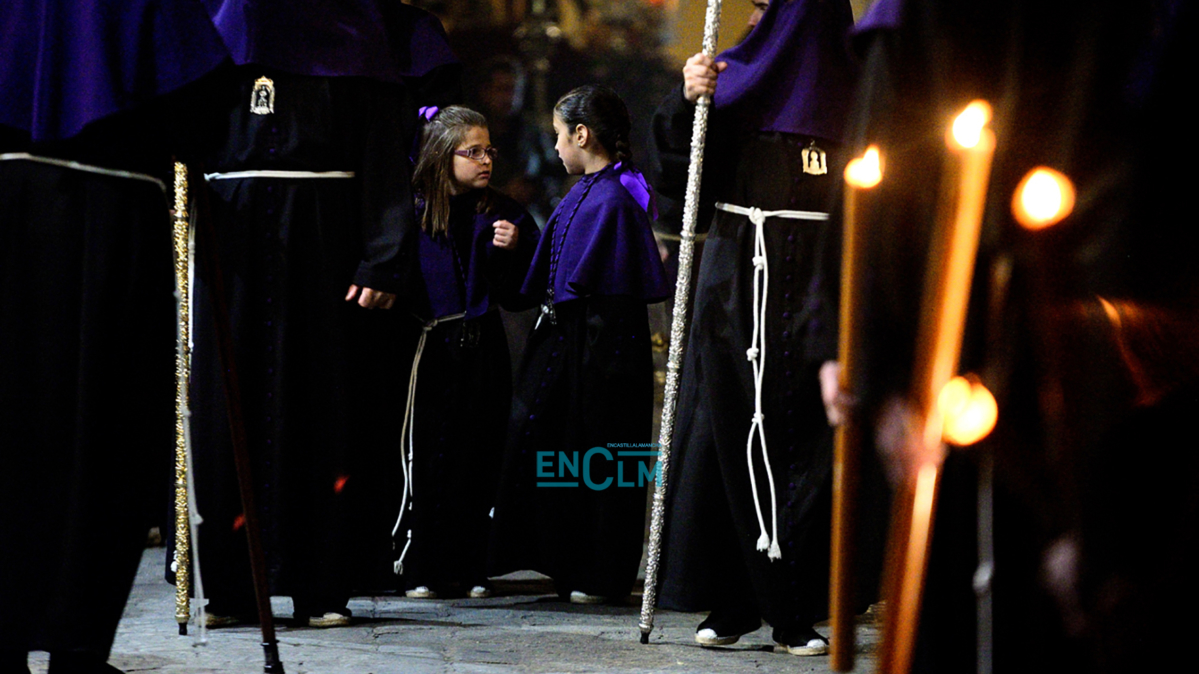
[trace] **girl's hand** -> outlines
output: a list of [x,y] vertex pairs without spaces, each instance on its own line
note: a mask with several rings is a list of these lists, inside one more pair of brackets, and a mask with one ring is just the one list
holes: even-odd
[[369,288],[361,287],[351,284],[344,300],[349,302],[356,301],[359,306],[369,309],[390,309],[393,305],[396,299],[396,294],[379,291]]
[[494,231],[493,244],[497,249],[510,250],[515,249],[518,239],[519,231],[513,223],[505,220],[499,220],[492,224]]
[[684,82],[683,94],[685,99],[693,104],[703,95],[712,96],[715,92],[718,74],[724,71],[728,64],[724,62],[717,62],[712,58],[700,52],[688,59],[683,70]]

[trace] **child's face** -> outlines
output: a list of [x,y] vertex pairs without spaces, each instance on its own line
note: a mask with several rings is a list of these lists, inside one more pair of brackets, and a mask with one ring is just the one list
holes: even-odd
[[585,157],[583,148],[579,146],[575,129],[570,129],[566,123],[556,114],[553,117],[553,125],[557,138],[555,148],[568,174],[575,175],[584,173],[585,167]]
[[[491,178],[492,160],[488,154],[482,153],[482,158],[477,160],[458,154],[453,155],[451,192],[456,195],[461,194],[473,189],[481,189],[487,187]],[[481,127],[471,127],[467,132],[463,140],[454,150],[468,152],[475,148],[485,150],[490,147],[490,141],[488,129]]]

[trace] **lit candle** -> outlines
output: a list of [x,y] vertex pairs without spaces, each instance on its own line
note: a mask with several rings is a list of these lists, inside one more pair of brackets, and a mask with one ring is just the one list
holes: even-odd
[[995,142],[994,134],[986,127],[992,114],[989,104],[975,100],[956,118],[945,136],[949,150],[942,179],[941,198],[928,252],[929,265],[925,276],[910,399],[923,426],[920,439],[908,450],[914,454],[906,464],[912,468],[899,487],[894,501],[886,591],[888,612],[879,654],[879,671],[895,674],[907,674],[911,666],[940,472],[940,463],[943,458],[944,422],[936,401],[957,368]]
[[[855,626],[854,540],[856,525],[854,509],[859,478],[858,466],[864,428],[851,409],[836,430],[833,472],[833,510],[830,581],[830,646],[831,666],[834,671],[849,671],[853,669]],[[863,292],[861,285],[863,260],[859,217],[860,197],[882,180],[882,162],[877,146],[870,146],[862,157],[851,160],[845,170],[840,316],[838,388],[849,393],[856,374],[858,299]]]
[[1012,211],[1016,220],[1027,229],[1036,230],[1046,228],[1058,223],[1072,212],[1075,192],[1073,185],[1069,178],[1057,171],[1046,167],[1038,167],[1026,174],[1013,194]]
[[985,101],[973,101],[955,119],[945,139],[949,149],[943,181],[942,196],[930,252],[931,265],[926,284],[914,382],[914,401],[926,420],[920,462],[939,459],[943,426],[935,402],[943,387],[956,372],[989,179],[991,161],[995,147],[995,135],[987,128],[991,115],[991,107]]
[[943,437],[947,442],[959,446],[966,446],[976,443],[986,437],[996,425],[998,412],[997,403],[993,395],[982,383],[974,379],[959,376],[951,379],[942,389],[937,402],[938,409],[943,419]]

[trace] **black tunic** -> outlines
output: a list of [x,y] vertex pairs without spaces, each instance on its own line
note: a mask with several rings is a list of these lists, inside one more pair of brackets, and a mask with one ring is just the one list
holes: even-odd
[[[609,449],[609,457],[594,455],[585,474],[583,465],[589,449],[621,443],[650,443],[653,403],[652,359],[645,302],[630,297],[595,297],[556,304],[557,324],[544,321],[531,333],[517,376],[500,490],[495,515],[492,575],[530,568],[553,577],[557,591],[564,596],[573,591],[614,599],[629,594],[641,559],[647,482],[636,477],[650,465],[646,458],[626,458],[618,464],[615,449]],[[549,457],[551,475],[573,479],[569,468],[559,471],[559,450],[578,466],[576,486],[568,488],[539,487],[537,461],[539,452]],[[591,489],[582,481],[586,474],[598,486],[612,480],[605,489]],[[619,476],[628,486],[616,485]]]
[[[494,505],[511,401],[511,367],[506,336],[498,308],[517,293],[536,245],[538,232],[532,219],[519,203],[491,190],[487,212],[478,213],[480,190],[451,198],[449,233],[441,235],[420,234],[421,265],[428,298],[417,310],[419,321],[430,327],[420,354],[413,414],[414,431],[412,511],[406,512],[395,537],[397,550],[404,550],[411,530],[411,546],[403,558],[404,587],[428,586],[443,595],[456,582],[467,588],[486,582],[486,553],[491,510]],[[517,249],[510,251],[493,247],[493,223],[502,219],[514,223],[520,231]],[[392,495],[397,511],[403,486],[394,475]],[[396,451],[408,453],[406,443]]]
[[[764,222],[768,276],[764,349],[766,356],[762,398],[767,450],[775,484],[781,559],[772,562],[756,547],[761,531],[752,495],[746,448],[754,411],[754,373],[746,355],[753,330],[754,226],[746,216],[716,210],[695,286],[695,306],[685,358],[670,473],[661,595],[661,606],[684,610],[738,607],[756,612],[777,628],[804,628],[823,618],[827,612],[832,432],[825,419],[817,373],[822,362],[835,359],[836,289],[822,273],[820,258],[826,238],[839,232],[827,222],[770,217]],[[719,202],[768,210],[828,211],[843,166],[838,145],[825,139],[737,130],[738,120],[714,114],[709,132],[713,144],[706,158],[704,206]],[[655,118],[656,141],[665,173],[660,189],[683,188],[677,173],[686,169],[693,107],[676,90],[664,101]],[[773,531],[769,482],[756,437],[753,458],[761,511],[768,535]],[[827,175],[804,174],[801,151],[812,142],[827,153]]]
[[[259,170],[355,172],[355,177],[238,177],[209,180],[208,186],[235,341],[248,438],[273,593],[292,594],[300,616],[344,607],[349,591],[346,529],[355,492],[368,478],[354,473],[369,470],[358,457],[372,455],[377,419],[358,415],[388,396],[396,410],[402,405],[401,382],[378,380],[398,356],[399,324],[385,312],[369,312],[343,300],[351,284],[395,293],[404,283],[403,253],[412,221],[406,134],[399,120],[414,118],[402,88],[359,78],[319,78],[241,65],[232,83],[237,99],[226,111],[225,142],[205,162],[207,174]],[[225,406],[212,325],[208,278],[197,279],[192,405],[198,500],[206,524],[201,531],[202,567],[216,614],[248,612],[252,599]],[[252,84],[264,75],[274,80],[274,113],[263,115],[250,111]]]

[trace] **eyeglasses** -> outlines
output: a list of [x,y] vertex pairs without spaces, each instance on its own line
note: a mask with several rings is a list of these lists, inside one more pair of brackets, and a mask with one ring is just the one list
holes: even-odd
[[485,157],[493,161],[497,158],[499,153],[498,149],[492,146],[483,147],[479,146],[473,146],[465,150],[455,150],[453,154],[465,157],[477,162],[482,162]]

